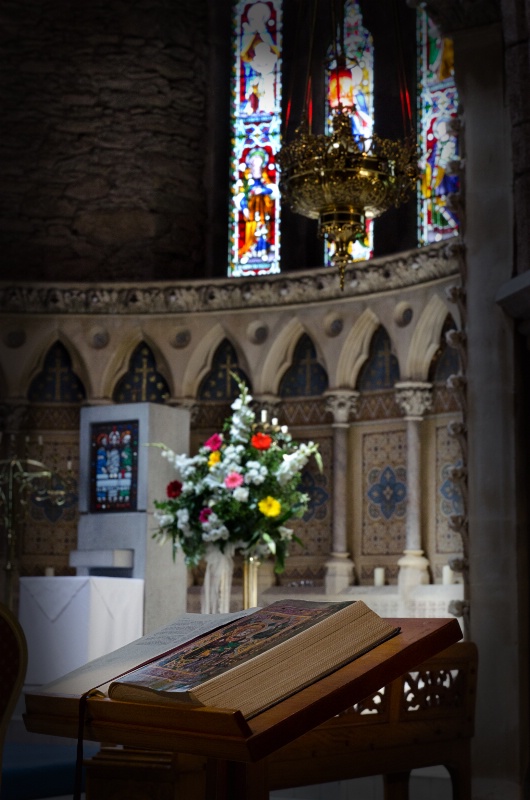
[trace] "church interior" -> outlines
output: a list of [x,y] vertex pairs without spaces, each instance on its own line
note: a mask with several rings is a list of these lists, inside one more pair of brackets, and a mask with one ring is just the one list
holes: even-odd
[[[40,686],[103,652],[89,649],[105,629],[106,653],[164,625],[183,612],[199,612],[206,579],[204,560],[190,567],[152,537],[158,523],[153,509],[174,475],[153,442],[193,455],[230,415],[237,378],[247,385],[261,419],[276,420],[299,442],[316,443],[324,466],[309,462],[301,480],[309,501],[303,517],[290,522],[294,531],[283,571],[275,573],[271,559],[263,558],[257,576],[259,605],[290,597],[312,600],[362,600],[383,617],[457,618],[465,641],[477,645],[478,668],[471,753],[472,800],[519,800],[530,797],[529,755],[528,550],[530,246],[529,7],[523,0],[238,0],[95,0],[87,5],[58,0],[5,0],[0,11],[1,74],[0,297],[0,601],[19,618],[31,645],[26,684]],[[333,37],[353,56],[343,97],[352,92],[347,134],[357,141],[416,139],[418,167],[407,195],[367,212],[343,259],[337,220],[299,212],[300,185],[289,184],[285,144],[310,129],[332,137],[332,87],[339,93],[339,59]],[[102,498],[96,492],[96,446],[116,428],[136,442],[137,456],[128,495]],[[276,798],[380,798],[368,784],[356,794],[343,782],[317,795],[296,787]],[[48,636],[84,603],[82,625],[69,621],[70,647],[51,654]],[[244,607],[244,560],[236,553],[229,601],[232,612]],[[86,800],[119,800],[108,786]],[[412,799],[439,796],[417,784]]]

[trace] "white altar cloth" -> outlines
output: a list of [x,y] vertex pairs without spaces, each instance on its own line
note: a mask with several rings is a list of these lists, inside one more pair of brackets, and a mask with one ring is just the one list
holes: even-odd
[[25,683],[29,685],[41,685],[52,681],[94,659],[143,636],[143,609],[144,579],[101,577],[27,577],[20,580],[19,620],[26,636],[28,647],[28,666]]

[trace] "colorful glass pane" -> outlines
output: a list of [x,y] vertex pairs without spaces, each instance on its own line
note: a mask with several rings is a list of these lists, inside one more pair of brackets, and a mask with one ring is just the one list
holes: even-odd
[[[326,114],[326,134],[331,131],[333,109],[340,101],[344,108],[350,107],[352,94],[353,106],[351,111],[352,131],[356,138],[370,139],[373,133],[374,121],[374,52],[372,35],[363,25],[363,18],[357,0],[346,0],[344,7],[344,48],[346,59],[345,68],[338,71],[332,48],[328,51]],[[353,261],[369,260],[373,255],[373,220],[367,220],[365,239],[350,244],[349,253]],[[334,251],[334,245],[326,242],[325,253],[325,263],[329,264]],[[337,98],[337,88],[340,94]]]
[[454,79],[454,57],[452,40],[441,36],[425,12],[418,11],[418,64],[419,80],[418,103],[419,148],[421,153],[421,180],[418,198],[418,244],[426,244],[458,235],[458,218],[449,205],[449,195],[459,192],[459,177],[450,173],[450,165],[458,156],[458,138],[452,131],[451,122],[457,115],[458,97]]
[[281,104],[281,0],[268,0],[264,2],[250,2],[243,0],[235,4],[233,23],[232,140],[229,263],[228,276],[239,277],[280,272],[280,198],[276,157],[280,148]]

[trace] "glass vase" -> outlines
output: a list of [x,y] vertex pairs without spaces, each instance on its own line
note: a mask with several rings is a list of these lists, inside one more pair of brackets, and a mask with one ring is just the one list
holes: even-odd
[[224,552],[211,544],[207,549],[205,557],[206,568],[201,595],[201,613],[228,613],[230,609],[231,590],[232,580],[234,547],[227,545]]
[[243,609],[253,608],[258,605],[258,571],[261,563],[258,557],[254,555],[249,555],[244,557],[243,564]]

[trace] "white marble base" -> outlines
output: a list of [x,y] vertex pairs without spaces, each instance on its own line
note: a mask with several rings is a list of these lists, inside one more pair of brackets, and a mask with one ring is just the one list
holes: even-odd
[[330,559],[326,562],[325,587],[326,594],[337,594],[347,589],[353,583],[354,573],[354,565],[348,554],[332,554]]

